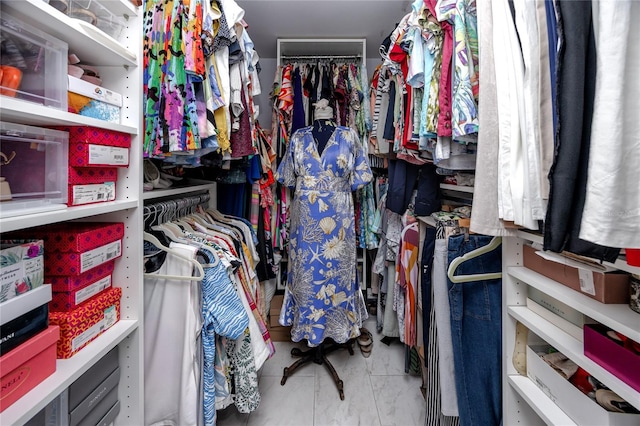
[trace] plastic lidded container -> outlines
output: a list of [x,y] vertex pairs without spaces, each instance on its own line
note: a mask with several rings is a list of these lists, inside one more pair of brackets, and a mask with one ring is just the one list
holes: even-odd
[[68,132],[0,121],[0,143],[2,154],[2,162],[0,162],[0,174],[2,178],[2,189],[0,207],[0,218],[66,208],[67,197],[68,167]]
[[24,22],[3,8],[0,18],[0,95],[28,101],[62,110],[67,112],[67,68],[68,44]]
[[93,25],[103,31],[103,32],[117,40],[120,36],[127,22],[128,16],[119,16],[109,10],[106,6],[107,1],[103,0],[70,0],[66,13],[69,17],[75,18]]

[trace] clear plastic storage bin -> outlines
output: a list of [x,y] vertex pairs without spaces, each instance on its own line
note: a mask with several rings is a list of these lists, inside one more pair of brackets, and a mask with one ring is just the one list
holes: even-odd
[[0,218],[15,216],[32,213],[66,208],[67,197],[68,165],[68,132],[4,122],[0,122],[0,149],[2,154],[0,164],[0,172],[2,189],[0,197]]
[[68,47],[67,43],[53,37],[13,16],[0,4],[1,11],[0,22],[0,95],[21,99],[67,111],[67,65]]
[[70,17],[89,23],[102,30],[103,32],[117,40],[120,36],[126,24],[128,16],[119,16],[109,10],[108,6],[109,0],[70,0],[69,5],[66,10],[66,14]]

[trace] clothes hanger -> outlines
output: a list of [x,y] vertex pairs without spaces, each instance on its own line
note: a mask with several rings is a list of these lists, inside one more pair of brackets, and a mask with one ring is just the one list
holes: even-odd
[[173,221],[173,223],[180,227],[184,228],[184,230],[192,232],[194,231],[192,227],[182,218],[181,219],[177,219]]
[[489,244],[474,250],[456,258],[450,263],[447,273],[449,279],[454,283],[460,283],[503,278],[501,272],[495,273],[473,274],[467,275],[453,275],[459,265],[468,260],[475,258],[492,251],[500,246],[502,241],[501,237],[493,237]]
[[202,265],[194,259],[190,258],[171,248],[162,245],[156,237],[147,232],[143,232],[143,239],[146,241],[151,243],[159,249],[182,259],[186,260],[196,268],[199,274],[198,276],[187,276],[165,275],[150,273],[145,273],[144,276],[156,278],[161,278],[179,280],[200,281],[204,279],[205,274]]

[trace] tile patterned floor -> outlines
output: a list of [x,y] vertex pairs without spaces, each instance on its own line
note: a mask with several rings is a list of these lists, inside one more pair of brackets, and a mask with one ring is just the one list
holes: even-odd
[[333,365],[344,383],[345,400],[341,401],[337,390],[329,373],[323,365],[307,364],[288,378],[284,386],[279,385],[284,367],[289,365],[296,359],[291,357],[290,350],[295,346],[305,349],[301,345],[288,342],[276,342],[276,355],[267,361],[259,373],[260,381],[261,403],[257,410],[249,414],[240,414],[233,406],[218,412],[218,426],[377,426],[420,426],[424,425],[425,402],[420,391],[421,380],[420,376],[410,376],[404,372],[404,349],[400,343],[395,342],[388,346],[380,341],[383,336],[375,333],[375,322],[370,319],[364,324],[374,334],[374,345],[370,358],[364,358],[356,344],[353,357],[344,349],[329,355]]

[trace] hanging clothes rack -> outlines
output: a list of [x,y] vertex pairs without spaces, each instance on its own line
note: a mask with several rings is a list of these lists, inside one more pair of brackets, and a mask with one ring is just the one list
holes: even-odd
[[284,55],[280,58],[285,61],[298,60],[323,60],[344,59],[351,59],[358,60],[363,57],[360,55]]
[[198,206],[208,207],[211,196],[207,191],[203,193],[191,195],[183,197],[159,201],[149,204],[145,204],[143,214],[144,228],[147,229],[152,226],[172,221],[184,216],[195,213]]

